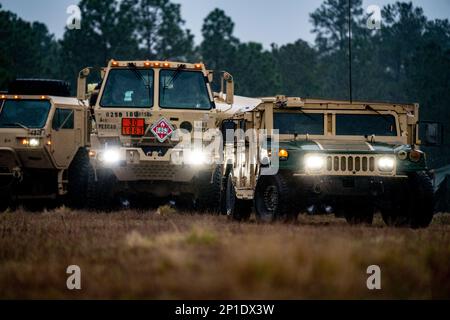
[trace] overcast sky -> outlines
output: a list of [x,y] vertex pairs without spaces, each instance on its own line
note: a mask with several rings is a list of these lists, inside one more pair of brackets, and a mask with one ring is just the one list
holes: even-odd
[[[294,41],[300,38],[312,43],[315,37],[311,32],[312,26],[309,20],[309,13],[313,12],[322,2],[321,0],[172,0],[182,5],[182,15],[186,23],[186,27],[190,29],[195,36],[196,44],[201,40],[201,28],[203,20],[210,11],[217,7],[222,9],[235,21],[235,35],[242,41],[254,41],[263,43],[265,47],[269,48],[272,42],[280,45]],[[62,36],[67,18],[66,9],[70,4],[77,4],[78,0],[0,0],[1,7],[16,13],[25,20],[44,22],[58,39]],[[450,18],[450,0],[412,0],[414,4],[423,8],[426,15],[429,19],[440,18]],[[393,0],[364,0],[364,6],[375,5],[382,6],[386,4],[396,2]]]

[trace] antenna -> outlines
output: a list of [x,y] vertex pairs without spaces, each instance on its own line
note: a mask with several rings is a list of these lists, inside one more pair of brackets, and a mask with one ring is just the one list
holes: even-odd
[[349,98],[351,104],[352,102],[352,50],[351,39],[352,35],[351,20],[351,4],[352,0],[348,0],[348,20],[349,38],[348,42],[349,60]]

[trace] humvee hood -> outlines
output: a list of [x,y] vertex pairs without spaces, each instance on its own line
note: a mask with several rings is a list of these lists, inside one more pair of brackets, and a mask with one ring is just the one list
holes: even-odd
[[347,152],[392,152],[397,146],[393,144],[390,144],[378,142],[350,141],[322,140],[303,140],[301,141],[293,141],[287,142],[286,146],[287,148],[300,149],[304,151]]

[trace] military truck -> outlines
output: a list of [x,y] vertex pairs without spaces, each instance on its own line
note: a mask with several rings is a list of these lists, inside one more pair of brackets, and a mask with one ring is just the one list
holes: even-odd
[[[419,148],[419,104],[396,104],[323,100],[278,96],[263,98],[245,111],[237,113],[222,123],[222,129],[267,129],[267,143],[263,145],[257,135],[256,157],[249,148],[238,148],[249,143],[248,135],[236,138],[227,144],[234,144],[233,151],[226,156],[223,170],[224,174],[223,190],[225,202],[225,211],[236,220],[249,219],[253,204],[258,221],[267,221],[296,219],[298,213],[313,205],[324,204],[332,207],[337,216],[344,216],[350,224],[372,223],[374,213],[379,209],[386,224],[396,226],[427,227],[433,218],[433,192],[432,181],[427,172],[426,156]],[[265,169],[270,174],[263,174]]]
[[82,206],[87,185],[87,168],[89,161],[87,146],[89,145],[87,103],[70,96],[69,86],[66,82],[57,80],[25,79],[18,79],[11,83],[7,94],[1,94],[0,107],[0,201],[2,210],[11,205],[20,201],[52,199],[64,200],[68,205],[75,207]]
[[[231,105],[233,101],[233,77],[225,71],[221,73],[222,92],[214,95],[210,84],[213,78],[213,73],[205,69],[205,64],[162,61],[121,61],[111,60],[106,67],[101,70],[101,81],[96,87],[96,91],[89,95],[86,91],[87,78],[92,72],[92,68],[86,68],[80,71],[78,83],[78,99],[89,99],[94,121],[91,139],[90,159],[93,169],[89,176],[89,186],[87,202],[90,207],[97,210],[109,210],[118,204],[117,200],[123,195],[129,199],[130,195],[141,195],[160,198],[165,197],[174,197],[185,203],[192,203],[199,210],[216,210],[219,204],[221,176],[220,167],[215,163],[220,154],[208,151],[203,142],[189,147],[180,147],[180,142],[185,142],[197,134],[201,137],[205,135],[209,129],[216,129],[218,120],[215,101]],[[189,136],[181,136],[180,132]]]

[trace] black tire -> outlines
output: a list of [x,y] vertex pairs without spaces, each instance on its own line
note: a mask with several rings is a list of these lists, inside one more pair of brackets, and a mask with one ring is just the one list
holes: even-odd
[[89,162],[89,158],[87,150],[83,148],[78,151],[71,164],[68,171],[68,182],[67,205],[72,208],[80,209],[86,206],[87,191],[88,185],[88,179],[90,163]]
[[260,177],[257,186],[255,190],[254,203],[257,220],[261,222],[272,222],[277,220],[286,221],[292,221],[296,220],[298,212],[294,203],[292,195],[285,178],[279,174],[271,176],[264,176]]
[[236,196],[234,184],[233,185],[232,173],[228,173],[225,195],[225,200],[226,212],[229,217],[236,221],[249,221],[252,211],[252,201],[248,200],[238,199]]
[[[114,198],[114,188],[117,181],[113,173],[108,170],[97,170],[96,173],[90,165],[88,172],[87,202],[88,208],[92,210],[108,212],[113,210],[118,207],[117,202]],[[97,180],[95,179],[97,175]]]
[[424,172],[419,172],[410,174],[407,180],[397,192],[393,193],[390,206],[381,210],[383,219],[386,224],[390,226],[400,227],[423,228],[428,227],[433,218],[434,212],[434,192],[431,178]]
[[216,214],[220,212],[221,195],[222,181],[222,170],[221,166],[216,166],[213,171],[211,177],[211,172],[205,172],[201,174],[197,182],[198,184],[198,193],[196,201],[196,209],[202,212],[210,212]]
[[343,215],[348,223],[351,225],[355,225],[364,224],[371,225],[373,222],[374,214],[375,210],[374,206],[370,203],[366,204],[354,204],[343,209]]

